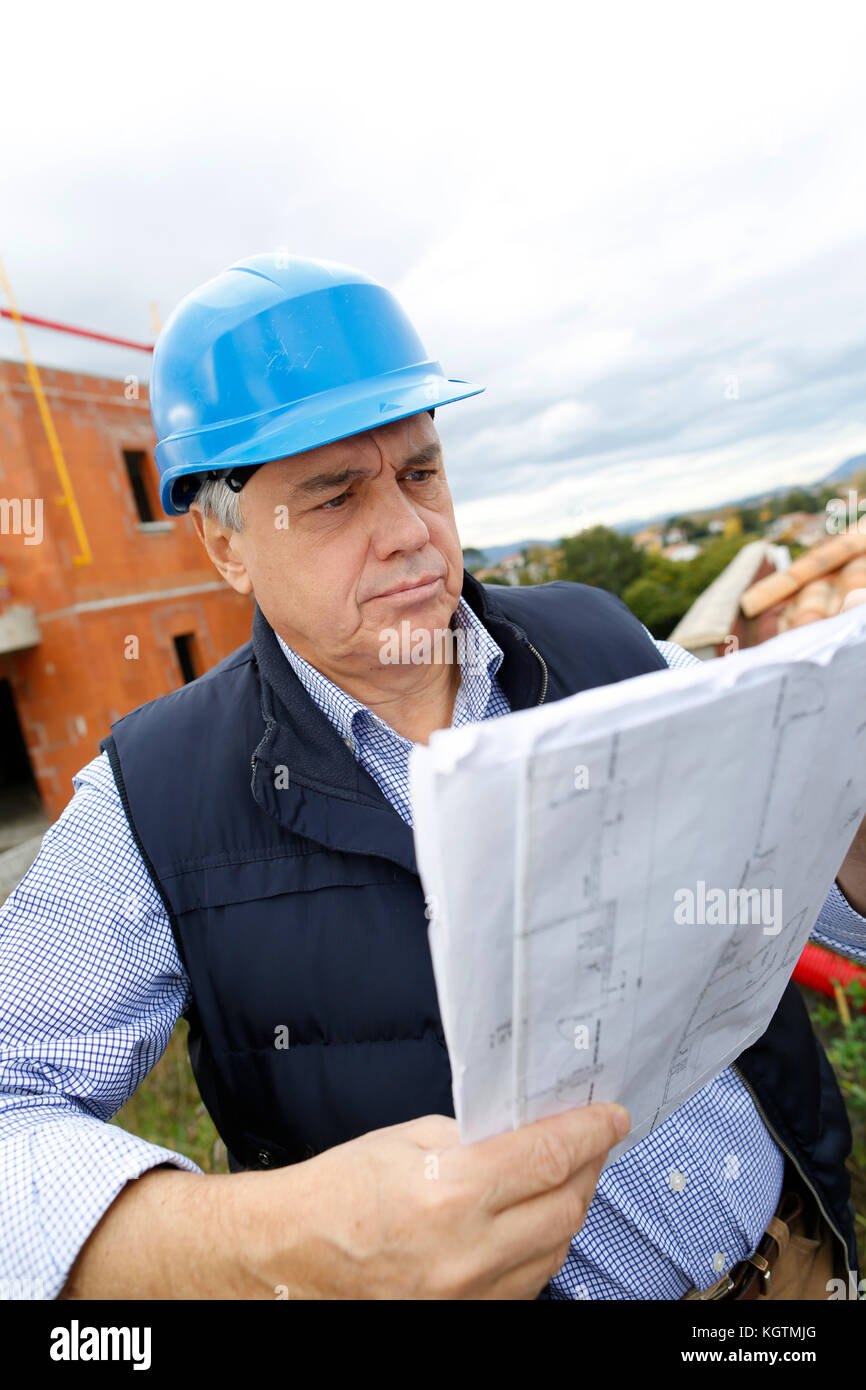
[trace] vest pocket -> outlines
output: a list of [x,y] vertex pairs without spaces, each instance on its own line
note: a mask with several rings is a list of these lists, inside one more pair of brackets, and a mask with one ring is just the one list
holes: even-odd
[[307,1146],[307,1152],[300,1155],[271,1139],[249,1131],[242,1131],[238,1157],[246,1170],[267,1171],[289,1165],[316,1156],[311,1146]]
[[231,861],[190,867],[175,875],[164,875],[163,883],[177,915],[200,910],[259,900],[288,893],[312,892],[321,889],[385,884],[418,879],[406,870],[378,857],[327,850],[300,854],[262,855],[261,851],[250,851],[250,858],[238,858],[238,851],[233,852]]

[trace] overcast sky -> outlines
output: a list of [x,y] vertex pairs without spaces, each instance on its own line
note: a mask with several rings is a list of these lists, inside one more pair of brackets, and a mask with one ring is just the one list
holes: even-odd
[[[463,543],[484,546],[707,504],[782,483],[814,480],[866,446],[866,115],[863,92],[866,7],[847,4],[600,5],[386,4],[267,6],[85,5],[4,14],[0,120],[0,251],[21,310],[137,339],[152,339],[151,301],[164,317],[187,291],[248,253],[277,247],[356,265],[393,289],[446,374],[483,383],[485,393],[437,412]],[[39,362],[118,376],[148,368],[146,357],[32,329],[30,343]],[[18,356],[14,326],[0,319],[0,356]]]

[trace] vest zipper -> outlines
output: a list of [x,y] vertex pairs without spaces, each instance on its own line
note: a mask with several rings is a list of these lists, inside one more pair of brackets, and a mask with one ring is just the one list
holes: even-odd
[[834,1235],[839,1241],[844,1251],[844,1268],[850,1272],[848,1245],[844,1237],[830,1218],[816,1190],[804,1173],[800,1165],[776,1133],[769,1121],[753,1089],[736,1062],[730,1066],[749,1093],[760,1117],[774,1140],[785,1154],[814,1198],[818,1208]]
[[541,705],[545,699],[548,683],[548,670],[544,659],[534,646],[527,640],[527,644],[542,666],[543,680],[541,694],[536,704]]

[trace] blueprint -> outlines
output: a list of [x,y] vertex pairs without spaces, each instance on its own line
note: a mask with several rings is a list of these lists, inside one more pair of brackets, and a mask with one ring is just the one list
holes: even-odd
[[452,1073],[455,1113],[465,1143],[592,1101],[620,1101],[631,1112],[632,1132],[608,1155],[608,1164],[648,1133],[764,1033],[866,810],[866,606],[686,670],[660,670],[465,728],[438,731],[410,754],[410,780],[417,862],[428,905],[430,947]]

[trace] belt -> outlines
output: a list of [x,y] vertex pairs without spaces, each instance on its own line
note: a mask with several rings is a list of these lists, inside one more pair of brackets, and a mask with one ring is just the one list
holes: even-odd
[[703,1301],[724,1299],[752,1301],[769,1294],[773,1268],[788,1246],[791,1236],[798,1233],[802,1226],[804,1209],[801,1193],[791,1188],[784,1188],[774,1215],[753,1254],[733,1267],[714,1284],[704,1290],[692,1290],[683,1297],[687,1299]]

